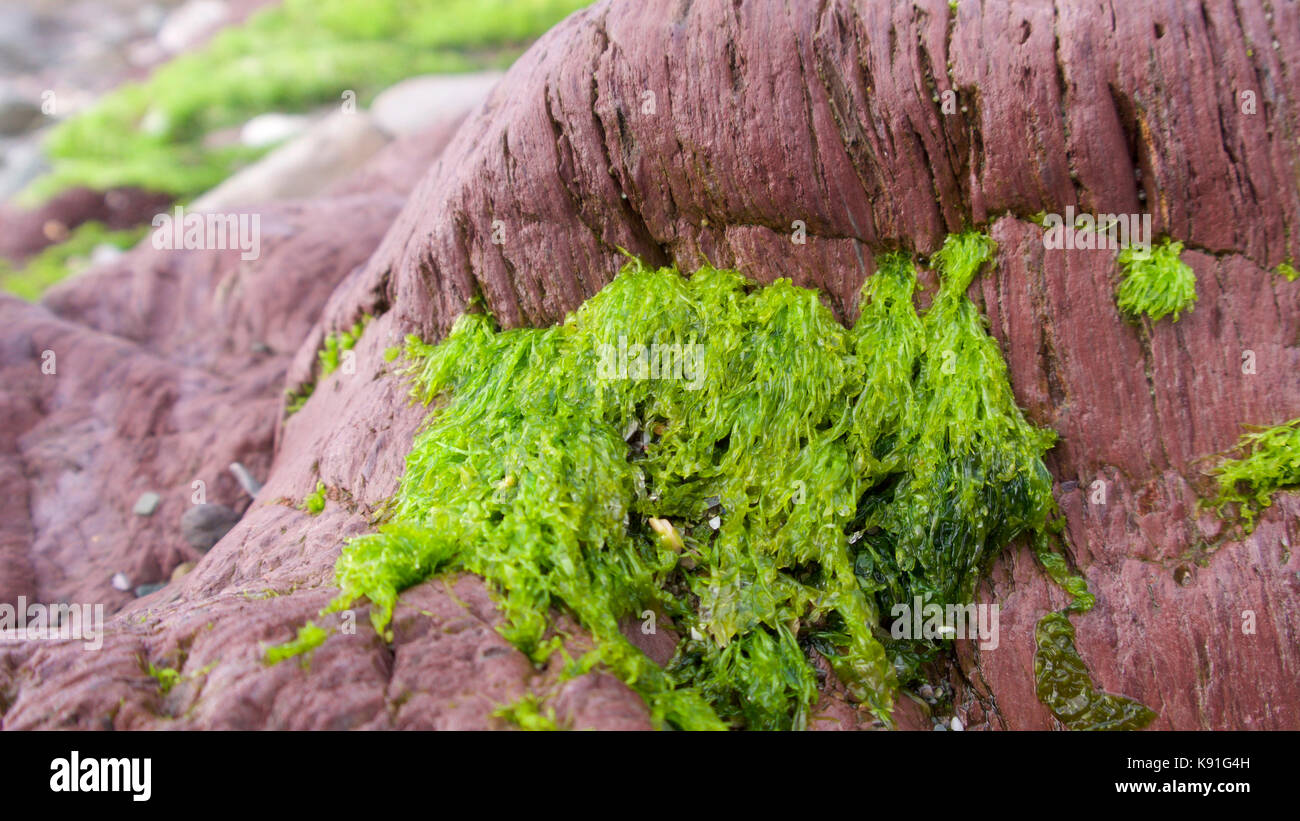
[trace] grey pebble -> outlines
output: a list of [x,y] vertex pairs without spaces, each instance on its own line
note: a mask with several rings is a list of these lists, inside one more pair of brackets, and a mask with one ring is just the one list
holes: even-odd
[[196,549],[205,552],[215,545],[241,518],[234,510],[219,504],[204,504],[190,507],[181,518],[181,530],[186,542]]
[[133,508],[133,514],[141,516],[151,516],[157,508],[160,501],[160,495],[151,491],[142,494],[137,500]]

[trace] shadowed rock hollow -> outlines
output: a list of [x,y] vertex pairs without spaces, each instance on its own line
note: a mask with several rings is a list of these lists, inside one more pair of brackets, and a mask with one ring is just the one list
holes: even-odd
[[[1300,498],[1283,492],[1250,537],[1229,540],[1219,519],[1197,510],[1206,458],[1233,447],[1243,423],[1276,424],[1300,414],[1300,286],[1269,271],[1300,251],[1300,82],[1281,57],[1300,50],[1298,4],[1023,3],[796,2],[601,2],[563,22],[536,44],[462,124],[394,145],[328,197],[262,206],[262,257],[244,262],[237,252],[139,250],[61,286],[37,306],[1,296],[0,601],[106,602],[113,611],[101,652],[53,642],[0,643],[0,706],[4,728],[453,728],[502,726],[493,707],[553,685],[558,669],[536,670],[493,629],[499,617],[477,578],[435,579],[406,592],[396,612],[394,641],[382,642],[359,615],[356,635],[334,634],[303,665],[262,663],[262,645],[284,641],[333,596],[333,564],[345,539],[368,531],[375,508],[393,492],[424,409],[407,405],[406,387],[382,352],[411,332],[434,339],[476,298],[508,326],[553,324],[614,277],[624,248],[652,263],[734,266],[761,283],[784,277],[821,291],[839,318],[850,320],[876,252],[899,247],[928,256],[949,232],[980,225],[999,243],[995,261],[971,288],[1006,356],[1016,397],[1031,419],[1062,436],[1048,458],[1077,566],[1098,598],[1094,611],[1075,618],[1079,649],[1100,688],[1145,702],[1162,728],[1299,728],[1300,559],[1294,554]],[[1066,602],[1021,544],[1000,557],[979,598],[1003,605],[998,649],[959,645],[951,676],[957,715],[971,728],[1059,727],[1033,693],[1034,622]],[[1035,213],[1151,213],[1155,232],[1184,241],[1200,300],[1178,323],[1128,322],[1116,311],[1114,251],[1045,252]],[[564,684],[551,704],[571,727],[649,727],[642,701],[612,676],[595,673]],[[196,479],[206,482],[207,500],[246,510],[239,525],[200,559],[178,528]],[[374,316],[356,348],[356,370],[319,378],[315,356],[327,336],[366,315]],[[833,687],[824,694],[817,727],[871,726]],[[199,559],[194,571],[139,601],[110,585],[119,570],[138,582],[165,581],[178,563]],[[266,483],[251,503],[225,469],[237,460]],[[284,390],[316,384],[303,409],[284,418]],[[164,694],[147,665],[177,667],[183,680]],[[323,482],[325,511],[313,517],[296,506]],[[929,724],[904,698],[896,715],[902,727]],[[131,513],[146,490],[163,496],[151,517]],[[45,350],[57,353],[57,374],[41,373]],[[795,220],[807,226],[807,244],[790,242]],[[1256,373],[1242,373],[1244,350],[1255,352]],[[1089,500],[1098,479],[1106,484],[1104,505]],[[1243,113],[1241,91],[1254,92],[1255,113]],[[1242,632],[1243,612],[1254,613],[1256,632]]]

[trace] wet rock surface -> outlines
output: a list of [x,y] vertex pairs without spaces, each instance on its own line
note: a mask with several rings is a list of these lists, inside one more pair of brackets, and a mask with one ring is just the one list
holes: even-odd
[[[394,489],[422,414],[382,352],[409,332],[435,339],[477,297],[509,326],[555,323],[614,276],[624,247],[652,262],[733,265],[763,283],[782,275],[821,291],[840,318],[851,319],[874,252],[901,246],[924,256],[965,224],[984,224],[999,244],[996,262],[971,288],[1001,343],[1020,405],[1062,436],[1049,461],[1076,565],[1098,598],[1094,611],[1075,617],[1079,650],[1101,688],[1143,701],[1159,713],[1155,728],[1297,728],[1300,612],[1300,496],[1282,493],[1251,536],[1237,539],[1195,505],[1205,490],[1204,458],[1232,447],[1243,423],[1278,424],[1300,410],[1300,288],[1267,270],[1300,254],[1300,86],[1280,56],[1300,49],[1300,8],[1247,2],[1204,9],[1119,3],[1107,17],[1025,3],[805,4],[698,2],[597,3],[540,39],[462,125],[395,141],[325,197],[263,209],[263,257],[241,261],[238,252],[138,250],[58,287],[38,306],[0,297],[0,481],[0,599],[104,601],[115,611],[99,653],[59,641],[0,644],[3,727],[438,728],[503,726],[492,710],[528,691],[545,695],[566,726],[648,727],[645,705],[622,684],[598,673],[560,686],[555,669],[536,670],[492,629],[500,619],[480,581],[466,576],[424,582],[401,597],[391,644],[375,636],[361,607],[308,660],[265,666],[261,648],[286,639],[331,599],[333,560]],[[900,698],[900,727],[1056,728],[1033,694],[1033,625],[1065,600],[1022,545],[1000,557],[979,597],[1001,605],[999,647],[983,652],[960,641],[943,716]],[[1185,241],[1201,299],[1178,324],[1126,321],[1114,306],[1114,251],[1045,251],[1034,215],[1066,208],[1107,213],[1152,212],[1155,231]],[[177,524],[199,478],[208,500],[243,516],[205,556],[188,547]],[[316,354],[326,333],[351,326],[363,313],[375,316],[356,347],[356,371],[318,378]],[[870,726],[831,682],[813,721],[820,728]],[[140,601],[111,585],[113,574],[163,580],[185,561],[195,568]],[[226,468],[235,460],[266,481],[252,504]],[[177,667],[183,680],[164,695],[146,671],[149,663]],[[283,392],[313,384],[303,409],[285,419]],[[322,482],[326,509],[314,517],[297,506]],[[154,516],[130,513],[144,490],[162,496]],[[1242,113],[1239,90],[1256,91],[1257,114]],[[41,372],[45,350],[57,353],[57,375]],[[806,224],[807,244],[791,243],[794,220]],[[1246,348],[1259,367],[1242,373]]]

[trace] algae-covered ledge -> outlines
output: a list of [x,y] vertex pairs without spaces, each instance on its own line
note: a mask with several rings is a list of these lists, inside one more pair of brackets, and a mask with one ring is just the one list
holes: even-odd
[[[349,541],[337,563],[338,610],[364,597],[382,634],[401,591],[450,568],[485,577],[504,614],[503,634],[538,664],[560,652],[569,677],[598,667],[614,673],[644,697],[657,724],[683,729],[806,727],[829,670],[863,707],[888,724],[899,688],[921,682],[927,664],[946,654],[957,626],[899,639],[887,621],[898,605],[916,602],[962,613],[997,553],[1018,537],[1046,540],[1056,510],[1043,457],[1056,435],[1029,423],[1016,405],[1000,350],[965,290],[995,250],[991,238],[971,232],[950,236],[933,260],[941,284],[928,311],[916,311],[916,265],[903,253],[885,254],[864,287],[860,317],[851,329],[840,325],[813,292],[781,281],[759,288],[735,272],[705,267],[689,275],[634,263],[558,327],[500,331],[486,314],[465,314],[436,346],[408,337],[405,353],[417,400],[435,406],[407,458],[406,471],[378,532]],[[1094,691],[1058,627],[1038,648],[1046,670],[1071,674],[1039,677],[1042,699],[1065,721],[1086,727],[1095,715],[1062,713],[1065,698],[1121,705],[1099,721],[1137,726],[1152,718],[1143,707]],[[646,617],[680,636],[673,659],[661,668],[625,637],[620,622]],[[594,649],[570,659],[550,617],[554,607],[571,612],[594,639]],[[293,643],[273,651],[276,660],[313,648],[325,638],[313,625]]]

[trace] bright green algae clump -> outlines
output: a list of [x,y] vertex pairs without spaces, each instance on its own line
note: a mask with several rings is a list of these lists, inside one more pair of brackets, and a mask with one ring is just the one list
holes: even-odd
[[1172,313],[1175,323],[1183,310],[1190,310],[1196,300],[1195,275],[1191,268],[1180,259],[1183,243],[1166,241],[1152,249],[1126,248],[1120,252],[1118,260],[1124,275],[1117,293],[1118,307],[1134,318],[1145,312],[1154,322]]
[[1253,532],[1258,514],[1271,505],[1272,495],[1283,488],[1300,486],[1300,417],[1272,428],[1260,429],[1243,435],[1236,448],[1241,458],[1225,460],[1212,471],[1218,480],[1218,493],[1213,502],[1221,516],[1229,505],[1235,505],[1246,533]]
[[320,646],[328,637],[327,631],[311,621],[299,629],[295,638],[286,644],[269,647],[266,651],[265,660],[268,664],[276,664],[288,658],[302,655]]
[[[823,654],[853,695],[887,720],[899,675],[911,676],[917,654],[892,642],[880,619],[895,602],[966,603],[991,559],[1016,535],[1041,529],[1052,506],[1049,477],[1040,460],[1054,436],[1027,423],[1014,403],[999,350],[964,291],[993,248],[990,239],[974,233],[951,237],[936,258],[943,282],[930,310],[918,318],[912,302],[916,274],[906,257],[888,255],[865,287],[861,318],[851,331],[839,325],[813,292],[780,281],[756,290],[736,272],[703,268],[687,281],[673,269],[649,270],[635,263],[558,328],[496,331],[487,316],[465,315],[438,346],[407,340],[418,398],[446,398],[414,443],[387,525],[348,544],[337,565],[338,609],[366,596],[377,630],[386,630],[398,592],[447,568],[482,574],[500,599],[506,637],[539,662],[560,646],[548,616],[554,605],[571,611],[595,639],[595,649],[569,667],[572,675],[602,664],[643,694],[657,719],[683,728],[804,726],[818,690],[811,654]],[[682,638],[672,661],[662,670],[623,637],[619,621],[652,609],[669,618]]]
[[306,496],[304,498],[300,508],[306,511],[311,515],[317,515],[324,511],[327,497],[326,498],[327,489],[323,482],[318,481],[317,485],[314,491]]

